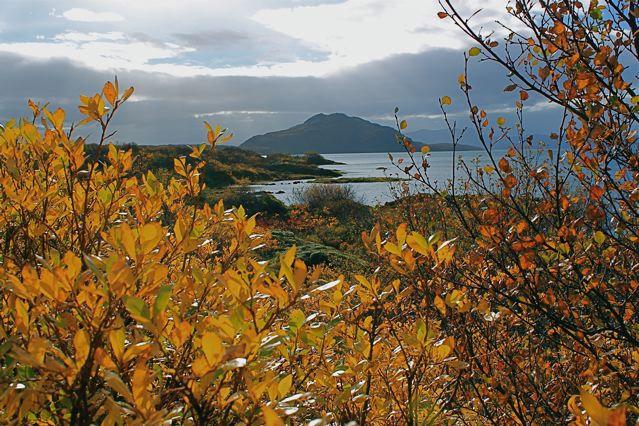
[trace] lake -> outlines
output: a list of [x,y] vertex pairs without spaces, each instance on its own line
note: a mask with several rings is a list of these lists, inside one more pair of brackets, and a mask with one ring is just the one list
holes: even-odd
[[[326,165],[320,167],[342,172],[344,178],[395,177],[405,177],[401,171],[391,163],[388,153],[350,153],[346,154],[321,154],[324,158],[344,164],[340,165]],[[371,205],[383,204],[393,200],[400,187],[401,182],[368,182],[364,183],[351,183],[345,184],[353,187],[364,203]],[[440,187],[444,187],[452,177],[453,159],[453,152],[430,152],[429,159],[430,166],[428,173],[432,181],[438,182]],[[250,185],[251,190],[268,192],[289,205],[293,199],[293,191],[300,189],[312,184],[310,181],[279,181],[268,184],[256,185]],[[465,151],[456,153],[456,164],[461,158],[467,162],[478,158],[482,163],[486,161],[486,154],[482,151]],[[391,153],[396,163],[401,158],[408,162],[408,155],[404,152]],[[409,183],[411,191],[427,191],[422,185],[413,182]],[[497,159],[506,152],[495,152]],[[421,159],[421,154],[416,154],[416,160]]]

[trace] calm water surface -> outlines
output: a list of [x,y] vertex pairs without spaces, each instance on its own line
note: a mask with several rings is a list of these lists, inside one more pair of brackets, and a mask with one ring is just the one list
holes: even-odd
[[[344,178],[387,177],[404,177],[402,172],[390,162],[389,153],[351,153],[347,154],[322,154],[324,158],[345,164],[341,165],[328,165],[320,167],[342,172]],[[459,159],[469,162],[474,159],[478,159],[482,164],[487,161],[486,154],[482,151],[457,152],[454,162],[452,152],[434,152],[429,154],[430,168],[427,170],[432,181],[437,181],[440,187],[445,187],[452,177],[453,164],[458,163]],[[381,204],[394,200],[394,195],[400,188],[400,182],[372,182],[370,183],[349,183],[365,203],[372,205]],[[289,205],[293,199],[293,191],[300,189],[312,184],[307,181],[278,181],[270,184],[249,186],[252,190],[269,192]],[[408,162],[408,156],[405,152],[391,153],[396,164],[401,157]],[[411,182],[410,187],[411,191],[427,191],[418,184]],[[498,159],[502,154],[495,152]],[[422,155],[416,155],[416,159],[420,159]]]

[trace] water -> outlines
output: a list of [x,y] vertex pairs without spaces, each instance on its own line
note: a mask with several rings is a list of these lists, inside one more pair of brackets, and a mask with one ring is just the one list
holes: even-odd
[[[405,178],[405,174],[390,162],[389,153],[350,153],[346,154],[322,154],[324,158],[345,164],[341,165],[326,165],[321,167],[342,172],[344,178],[393,177]],[[456,153],[456,161],[453,162],[453,152],[433,152],[429,154],[428,160],[430,165],[428,172],[430,179],[438,183],[438,187],[445,187],[452,177],[453,166],[461,159],[468,163],[474,159],[478,159],[484,164],[486,160],[486,154],[482,151],[466,151]],[[364,203],[371,205],[383,204],[393,200],[401,185],[401,182],[368,182],[364,183],[350,183],[346,184],[353,187]],[[293,191],[302,189],[313,183],[309,181],[278,181],[270,184],[249,186],[255,191],[263,191],[271,193],[279,199],[288,204],[293,201]],[[405,152],[391,153],[396,165],[399,159],[404,159],[403,167],[408,164],[409,158]],[[423,186],[415,182],[409,182],[410,191],[427,191]],[[421,161],[421,154],[415,154],[416,161]],[[502,155],[495,152],[497,159]]]

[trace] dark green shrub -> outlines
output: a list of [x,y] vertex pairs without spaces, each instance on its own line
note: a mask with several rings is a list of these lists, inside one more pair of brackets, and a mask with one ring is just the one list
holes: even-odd
[[288,210],[285,204],[272,195],[264,192],[255,192],[243,187],[233,187],[226,190],[218,195],[218,199],[223,199],[225,205],[237,207],[242,206],[246,211],[248,215],[259,214],[260,218],[267,219],[275,218],[286,219],[289,215]]

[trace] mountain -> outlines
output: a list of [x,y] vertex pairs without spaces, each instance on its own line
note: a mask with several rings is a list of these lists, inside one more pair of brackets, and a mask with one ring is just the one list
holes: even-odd
[[[353,117],[340,113],[318,114],[310,118],[303,123],[284,130],[269,133],[252,137],[239,146],[242,148],[264,154],[279,153],[299,154],[308,152],[331,153],[397,152],[404,149],[396,140],[397,131],[391,127],[379,125],[357,117]],[[430,144],[431,151],[444,151],[451,150],[450,143]],[[417,148],[423,145],[416,143]]]
[[439,144],[443,143],[450,144],[451,140],[449,131],[447,129],[435,130],[426,129],[416,130],[418,131],[406,132],[406,135],[413,140],[428,144]]
[[[411,140],[429,145],[432,151],[436,151],[435,147],[442,145],[449,146],[448,150],[452,150],[450,141],[451,137],[448,129],[436,130],[422,129],[415,131],[405,133]],[[457,151],[477,150],[481,150],[481,144],[479,139],[472,128],[468,128],[462,140],[463,144],[458,144]],[[540,148],[550,146],[554,146],[548,135],[533,133],[532,148]],[[499,147],[508,148],[508,143],[506,140],[499,142]],[[528,132],[524,137],[528,137]],[[516,135],[511,133],[513,137]],[[441,151],[446,149],[438,149]]]

